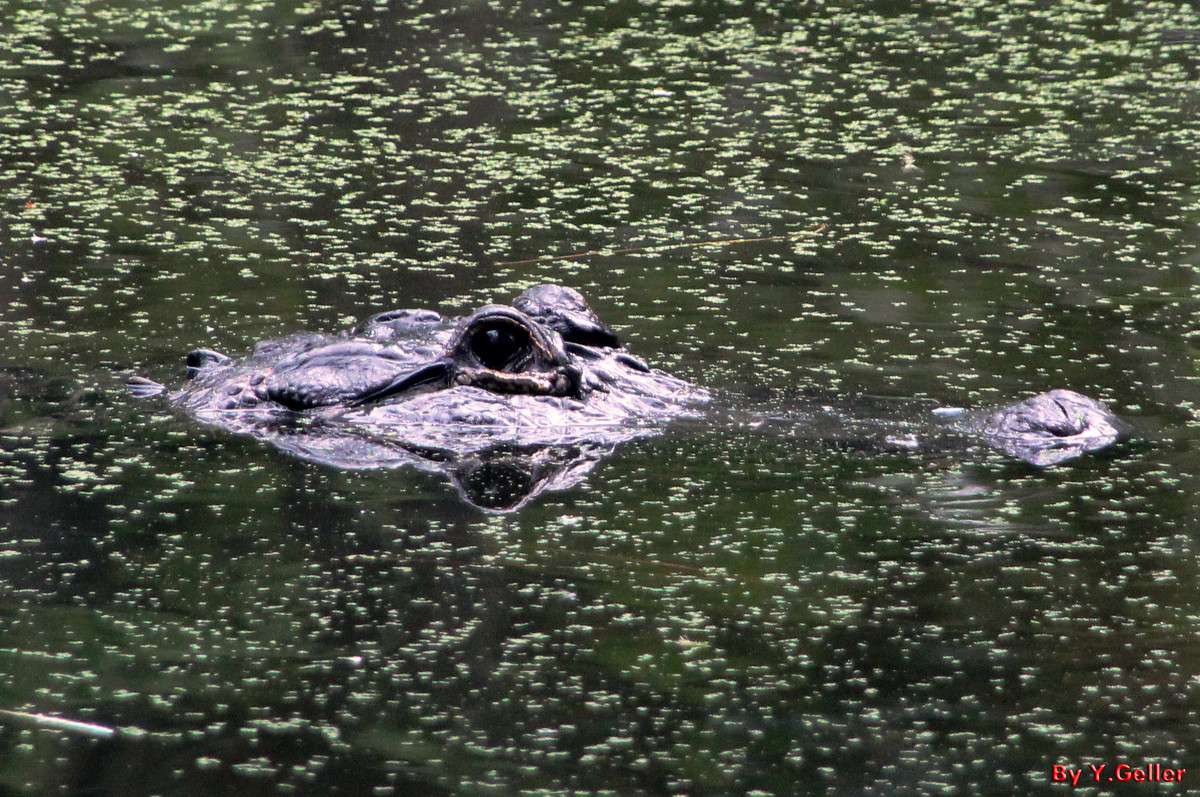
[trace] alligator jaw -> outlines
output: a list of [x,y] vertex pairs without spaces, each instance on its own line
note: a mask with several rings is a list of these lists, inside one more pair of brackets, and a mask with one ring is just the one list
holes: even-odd
[[346,403],[349,408],[358,407],[398,395],[408,393],[441,389],[449,386],[451,367],[449,361],[443,359],[418,369],[367,392]]

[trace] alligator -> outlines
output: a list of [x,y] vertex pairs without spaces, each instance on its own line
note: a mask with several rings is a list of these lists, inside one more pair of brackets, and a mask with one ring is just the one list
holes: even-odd
[[[614,445],[660,431],[670,420],[711,416],[712,394],[651,366],[631,354],[576,290],[558,285],[539,285],[525,291],[509,305],[487,305],[460,319],[446,319],[434,311],[405,309],[378,314],[342,334],[302,333],[260,343],[240,361],[206,348],[188,353],[184,386],[171,394],[171,403],[198,420],[229,431],[251,435],[302,458],[343,468],[389,468],[412,466],[447,474],[469,502],[496,511],[513,511],[544,489],[563,489],[578,482]],[[1081,394],[1058,388],[1003,407],[974,411],[938,409],[928,415],[923,432],[964,435],[1037,466],[1053,465],[1109,445],[1122,435],[1125,427],[1104,405]],[[869,418],[848,421],[828,408],[814,412],[759,413],[741,408],[740,428],[755,428],[774,420],[824,429],[832,418],[846,426],[874,422]],[[162,384],[135,375],[128,383],[135,395],[147,396],[167,391]],[[906,448],[921,445],[916,434],[885,435],[888,447]]]

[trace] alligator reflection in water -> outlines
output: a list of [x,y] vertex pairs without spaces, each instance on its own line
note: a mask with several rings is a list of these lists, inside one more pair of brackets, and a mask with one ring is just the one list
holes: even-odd
[[[703,416],[709,393],[649,366],[629,354],[575,290],[545,284],[527,290],[509,306],[489,305],[456,322],[430,311],[402,310],[379,314],[342,336],[306,333],[261,343],[241,362],[203,348],[188,355],[189,382],[171,400],[199,420],[230,431],[252,435],[302,458],[343,468],[391,468],[411,466],[448,475],[469,502],[491,510],[510,511],[545,489],[564,489],[578,482],[617,444],[656,432],[672,419]],[[998,409],[927,416],[906,435],[885,437],[886,447],[915,447],[925,440],[955,435],[972,437],[1035,465],[1051,465],[1110,444],[1121,434],[1121,423],[1100,403],[1067,390],[1056,390]],[[890,424],[880,419],[822,412],[819,424],[806,412],[746,414],[740,427],[772,427],[772,421],[803,425],[819,434],[835,416],[847,432],[863,424],[886,430]],[[135,376],[129,383],[136,395],[151,395],[164,390],[158,383]]]
[[519,445],[494,442],[490,435],[474,438],[464,431],[455,450],[415,445],[397,436],[404,434],[404,426],[392,430],[392,437],[316,419],[288,419],[240,426],[237,431],[249,433],[288,453],[307,460],[344,469],[391,469],[409,467],[446,476],[466,502],[488,511],[509,512],[520,508],[544,491],[566,490],[581,482],[602,458],[613,451],[615,441],[633,439],[651,432],[650,427],[605,430],[607,443],[582,442],[568,445]]

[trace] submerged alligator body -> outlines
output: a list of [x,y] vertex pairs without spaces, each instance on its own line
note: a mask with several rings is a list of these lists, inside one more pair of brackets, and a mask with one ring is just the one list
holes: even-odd
[[[299,457],[344,468],[387,468],[411,466],[448,474],[470,502],[494,510],[512,510],[545,489],[562,489],[578,482],[612,446],[656,431],[675,418],[703,416],[711,399],[706,391],[651,367],[631,355],[576,291],[554,284],[529,288],[510,305],[489,305],[462,319],[448,320],[431,311],[402,310],[376,315],[349,332],[338,335],[303,333],[260,343],[248,357],[236,361],[214,351],[199,349],[187,355],[188,379],[171,401],[199,420],[230,431],[253,435]],[[999,409],[930,415],[928,431],[966,435],[1038,466],[1051,465],[1110,444],[1120,436],[1123,425],[1100,403],[1068,390],[1054,390]],[[135,376],[129,383],[136,394],[149,395],[164,390],[159,384]],[[804,423],[805,412],[787,413],[790,422]]]

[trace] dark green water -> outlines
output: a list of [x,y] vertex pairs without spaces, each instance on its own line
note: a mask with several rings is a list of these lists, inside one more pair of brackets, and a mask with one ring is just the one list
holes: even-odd
[[[1052,767],[1085,768],[1078,794],[1107,793],[1086,765],[1183,767],[1185,788],[1200,781],[1199,386],[1196,380],[1200,15],[1185,3],[636,3],[84,3],[0,2],[0,709],[93,724],[60,732],[0,714],[0,794],[893,794],[1065,792]],[[977,407],[1062,385],[1102,398],[1139,429],[1137,441],[1043,472],[986,453],[875,453],[694,423],[619,448],[574,489],[545,493],[514,515],[483,514],[434,474],[324,469],[127,399],[120,385],[129,369],[173,381],[190,347],[245,351],[257,340],[301,329],[331,329],[392,306],[431,306],[453,315],[544,280],[577,286],[646,360],[714,389],[811,388]],[[534,257],[637,247],[656,250],[514,264]],[[680,244],[772,235],[790,238],[693,248]],[[1178,784],[1141,784],[1144,793],[1183,793]]]

